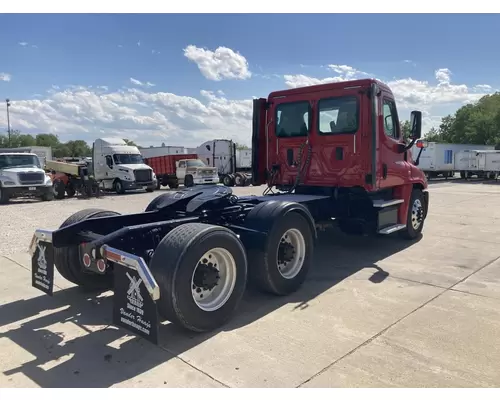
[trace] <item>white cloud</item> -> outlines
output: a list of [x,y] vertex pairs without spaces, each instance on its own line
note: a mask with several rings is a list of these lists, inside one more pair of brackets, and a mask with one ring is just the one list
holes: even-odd
[[130,82],[134,84],[135,85],[145,87],[152,87],[156,86],[156,85],[148,81],[149,82],[143,82],[133,78],[130,78]]
[[226,79],[242,80],[249,79],[252,75],[249,69],[248,63],[245,57],[229,48],[225,47],[219,47],[214,51],[197,47],[193,45],[189,45],[184,50],[184,54],[188,59],[196,64],[205,78],[215,81],[220,81]]
[[[230,100],[219,93],[201,91],[199,98],[178,95],[165,92],[146,92],[139,88],[132,88],[109,92],[80,86],[69,86],[58,90],[50,89],[44,98],[17,100],[11,106],[11,123],[13,128],[26,132],[49,132],[59,135],[61,140],[82,139],[90,141],[103,136],[118,136],[131,139],[138,143],[146,146],[167,142],[172,145],[197,146],[209,138],[228,138],[250,145],[251,135],[252,100]],[[0,111],[0,127],[6,125],[5,112]]]
[[327,69],[336,73],[337,75],[333,77],[322,78],[315,78],[301,74],[293,75],[284,75],[285,83],[289,88],[294,88],[322,84],[332,83],[355,79],[366,78],[370,76],[370,74],[356,69],[350,66],[344,65],[329,64]]
[[26,42],[20,42],[18,43],[19,45],[24,47],[28,45],[28,43]]
[[0,81],[4,81],[7,82],[11,81],[12,76],[10,74],[2,72],[0,72]]

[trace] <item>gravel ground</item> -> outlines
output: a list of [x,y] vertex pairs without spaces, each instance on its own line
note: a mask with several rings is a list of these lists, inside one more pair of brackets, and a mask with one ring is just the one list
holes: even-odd
[[[81,199],[77,198],[42,202],[37,200],[15,199],[8,204],[0,206],[0,220],[2,227],[0,234],[0,255],[6,256],[27,251],[34,230],[39,228],[56,229],[68,217],[78,211],[87,208],[100,208],[125,213],[142,212],[156,196],[169,191],[167,188],[152,193],[140,192],[128,193],[123,195],[107,194],[98,199]],[[251,187],[233,188],[233,192],[237,195],[261,195],[265,187]]]

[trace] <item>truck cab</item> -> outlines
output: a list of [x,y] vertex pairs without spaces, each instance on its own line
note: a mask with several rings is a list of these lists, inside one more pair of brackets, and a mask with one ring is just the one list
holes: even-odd
[[219,182],[219,177],[217,168],[213,167],[208,167],[201,159],[183,159],[176,161],[176,176],[179,182],[189,187],[189,186],[205,184],[215,184]]
[[[337,201],[339,219],[348,221],[352,219],[345,210],[355,214],[358,207],[363,208],[363,199],[369,199],[374,204],[402,203],[397,207],[397,218],[391,226],[402,227],[405,223],[413,188],[422,192],[423,210],[427,209],[428,196],[426,179],[423,172],[416,166],[411,154],[411,148],[421,136],[421,112],[415,110],[411,114],[412,134],[409,145],[403,138],[396,103],[391,89],[382,82],[372,79],[366,79],[311,86],[273,92],[266,98],[254,99],[252,149],[253,185],[265,184],[286,192],[300,194],[325,194],[333,196]],[[353,202],[354,197],[360,199],[356,206]]]
[[11,198],[20,197],[37,197],[45,201],[51,201],[54,197],[52,187],[52,181],[42,168],[38,155],[29,152],[13,153],[0,153],[0,204],[8,203]]
[[140,152],[136,146],[131,146],[121,139],[117,138],[102,138],[95,141],[93,145],[92,163],[93,167],[93,175],[97,181],[102,181],[105,189],[114,191],[119,194],[123,193],[128,190],[146,189],[146,191],[151,192],[156,188],[157,184],[156,177],[151,167],[146,165]]

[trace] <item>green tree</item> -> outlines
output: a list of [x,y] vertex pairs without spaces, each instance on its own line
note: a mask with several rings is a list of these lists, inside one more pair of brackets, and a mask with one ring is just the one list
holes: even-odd
[[0,135],[0,147],[9,147],[13,148],[34,146],[36,143],[35,138],[31,135],[27,134],[23,134],[18,130],[11,130],[10,141],[10,147],[9,144],[9,139],[8,135]]
[[249,148],[248,146],[243,144],[238,143],[234,143],[236,144],[236,149],[239,150],[248,150]]
[[435,128],[433,126],[425,136],[426,137],[424,138],[430,142],[440,142],[441,140],[438,130]]
[[50,147],[54,148],[61,144],[58,137],[56,135],[50,134],[38,134],[36,137],[36,144],[37,146]]
[[400,121],[400,129],[403,136],[403,138],[405,141],[409,140],[411,129],[410,121],[406,120],[404,121]]
[[67,156],[72,157],[83,157],[90,156],[92,151],[85,141],[81,140],[72,140],[74,141],[69,141],[66,143],[64,145],[67,151]]

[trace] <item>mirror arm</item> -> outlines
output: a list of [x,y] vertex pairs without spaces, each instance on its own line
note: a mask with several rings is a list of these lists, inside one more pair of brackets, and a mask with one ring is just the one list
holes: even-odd
[[414,163],[415,166],[418,166],[419,165],[419,161],[421,154],[423,150],[423,148],[420,148],[420,150]]

